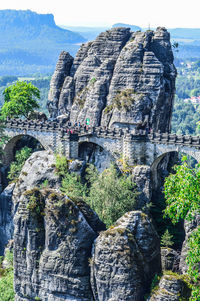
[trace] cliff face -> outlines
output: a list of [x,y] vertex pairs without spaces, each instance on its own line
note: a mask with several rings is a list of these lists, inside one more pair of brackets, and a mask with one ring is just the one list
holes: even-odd
[[105,226],[100,220],[97,215],[87,204],[80,200],[71,200],[59,191],[60,183],[59,178],[55,174],[54,156],[44,151],[34,153],[26,162],[13,192],[13,201],[16,207],[16,211],[14,219],[14,273],[15,301],[35,300],[60,301],[64,300],[85,301],[132,300],[143,301],[145,293],[149,288],[155,273],[159,273],[161,268],[159,238],[151,221],[146,214],[139,211],[128,212],[123,216],[110,228],[106,231]]
[[10,184],[10,185],[6,187],[2,193],[0,195],[0,256],[4,255],[4,251],[5,247],[10,239],[12,239],[13,235],[14,228],[13,221],[14,208],[13,207],[12,198],[13,190],[15,185],[14,184]]
[[[13,196],[13,200],[17,208],[14,220],[15,229],[14,236],[14,258],[15,282],[16,301],[28,300],[52,300],[59,301],[64,300],[89,301],[92,297],[92,292],[90,286],[90,279],[89,258],[91,254],[92,243],[97,236],[98,232],[105,229],[104,224],[100,221],[98,217],[85,203],[81,202],[70,201],[66,196],[59,192],[59,179],[55,174],[54,155],[43,152],[35,152],[29,159],[24,166],[18,182],[14,190]],[[48,181],[48,187],[43,186],[44,181]]]
[[[175,89],[176,70],[173,64],[173,56],[170,41],[170,34],[163,28],[158,28],[155,32],[151,31],[143,32],[132,32],[127,28],[114,28],[99,35],[95,41],[82,45],[76,56],[70,69],[62,68],[61,73],[67,71],[64,82],[59,85],[54,74],[52,78],[51,87],[49,95],[49,110],[52,117],[66,113],[71,121],[85,123],[86,119],[90,118],[90,125],[95,126],[103,125],[111,127],[114,126],[147,127],[157,130],[165,131],[169,129],[171,116],[172,106]],[[63,53],[62,53],[55,71],[55,74],[59,73]],[[58,100],[52,96],[59,93],[60,95]]]

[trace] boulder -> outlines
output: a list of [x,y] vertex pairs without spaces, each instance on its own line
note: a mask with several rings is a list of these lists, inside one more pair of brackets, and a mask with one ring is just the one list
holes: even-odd
[[159,283],[158,287],[154,291],[149,301],[178,301],[185,300],[185,301],[189,300],[190,294],[190,290],[187,285],[187,283],[183,280],[181,276],[177,274],[173,274],[169,275],[165,274],[167,275],[163,275]]
[[127,213],[123,216],[112,226],[107,231],[100,233],[93,246],[93,251],[91,261],[91,282],[94,298],[97,301],[109,301],[113,300],[120,301],[132,300],[139,301],[143,301],[145,293],[148,292],[153,276],[161,271],[160,250],[159,238],[148,216],[139,211],[133,211]]
[[174,272],[177,272],[179,269],[180,254],[179,254],[174,250],[170,248],[164,247],[162,247],[161,250],[161,257],[162,269],[163,271],[168,270],[170,270]]

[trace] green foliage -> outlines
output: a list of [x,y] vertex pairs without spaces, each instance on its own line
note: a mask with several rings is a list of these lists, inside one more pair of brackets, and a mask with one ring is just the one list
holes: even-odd
[[107,105],[104,110],[105,115],[106,114],[109,114],[113,109],[113,105]]
[[[166,179],[164,187],[164,191],[166,199],[167,205],[165,211],[165,215],[169,216],[173,223],[177,223],[179,219],[183,218],[190,221],[194,219],[196,214],[200,212],[200,166],[198,165],[193,169],[189,167],[186,161],[185,157],[183,164],[179,166],[175,166],[174,169],[177,173],[169,175]],[[199,300],[200,296],[200,279],[199,274],[200,252],[200,225],[190,236],[187,243],[188,245],[188,251],[186,261],[188,265],[188,269],[187,273],[191,278],[193,282],[192,293],[190,300],[194,301]]]
[[129,110],[133,104],[134,104],[136,100],[140,100],[143,96],[143,94],[139,94],[137,93],[132,89],[128,89],[121,91],[117,91],[117,92],[116,96],[113,99],[113,108],[115,107],[119,110],[123,108],[126,110]]
[[61,191],[65,193],[68,197],[74,199],[85,198],[86,192],[87,190],[85,185],[83,184],[82,184],[80,176],[74,173],[66,173],[62,181],[62,186]]
[[[36,75],[29,77],[19,77],[18,80],[22,81],[26,81],[27,83],[31,83],[40,90],[40,99],[38,99],[38,102],[40,107],[40,111],[41,111],[48,115],[47,105],[49,88],[50,84],[51,77],[50,76],[38,77],[37,74]],[[1,86],[0,87],[0,105],[2,106],[4,102],[4,98],[3,93],[7,86],[8,85],[3,85]],[[9,82],[10,85],[13,82]],[[0,83],[1,81],[1,76],[0,78]],[[4,78],[3,76],[2,78]]]
[[64,177],[68,172],[69,164],[69,159],[68,161],[67,157],[63,156],[58,154],[57,156],[56,154],[56,165],[55,163],[56,170],[56,174],[60,176],[60,177]]
[[29,201],[27,205],[27,209],[29,210],[32,215],[36,217],[39,222],[41,220],[44,213],[45,206],[44,197],[39,188],[36,187],[30,190],[28,190],[23,194],[28,197]]
[[200,168],[198,164],[194,169],[189,167],[186,161],[181,165],[177,165],[173,168],[176,172],[175,174],[171,174],[166,178],[164,186],[164,191],[167,203],[167,207],[165,211],[165,215],[169,216],[173,223],[177,223],[181,218],[191,220],[195,216],[196,212],[200,212],[200,187],[199,183],[200,179]]
[[10,117],[10,118],[24,116],[22,117],[28,118],[29,113],[34,111],[34,109],[38,109],[39,105],[36,100],[40,98],[40,93],[39,89],[34,86],[30,83],[28,83],[24,81],[20,82],[18,82],[6,88],[3,93],[5,102],[4,103],[3,107],[1,109],[1,115],[3,119]]
[[187,60],[187,61],[181,63],[178,67],[178,75],[176,81],[176,96],[174,104],[173,112],[172,117],[172,132],[175,132],[179,134],[190,134],[195,135],[200,133],[200,129],[197,128],[197,123],[200,119],[200,113],[199,115],[200,108],[199,104],[192,103],[190,100],[186,100],[193,96],[200,96],[200,73],[199,62],[198,60],[195,62]]
[[85,178],[87,181],[87,185],[83,182],[80,176],[75,173],[69,173],[68,168],[68,162],[66,158],[61,156],[57,156],[56,171],[62,178],[62,186],[61,190],[70,198],[76,200],[82,199],[89,204],[91,208],[95,211],[107,226],[111,225],[119,218],[128,211],[133,210],[136,206],[136,198],[135,185],[132,180],[132,176],[119,172],[114,165],[104,171],[103,173],[99,174],[96,168],[92,164],[87,168]]
[[22,150],[16,152],[15,159],[15,161],[11,163],[9,172],[8,173],[8,179],[15,182],[18,178],[23,167],[23,166],[28,158],[29,158],[32,152],[32,149],[25,146],[25,147],[21,149]]
[[13,270],[8,270],[3,277],[0,278],[0,300],[3,301],[14,301],[15,294],[14,291],[13,283],[14,279],[14,275]]
[[107,226],[111,225],[126,212],[132,210],[136,207],[136,192],[134,191],[135,185],[132,180],[132,177],[118,172],[113,164],[109,169],[104,170],[101,174],[97,174],[93,167],[93,173],[90,168],[87,171],[90,176],[88,178],[91,184],[88,195],[86,199],[92,209],[96,211],[99,216],[104,222]]
[[151,286],[151,295],[152,295],[158,290],[159,286],[158,285],[161,277],[158,275],[156,273],[152,281]]
[[172,132],[174,133],[181,134],[185,134],[198,135],[200,132],[198,128],[197,127],[197,122],[198,122],[200,118],[199,109],[200,111],[199,105],[195,105],[190,102],[191,101],[185,102],[185,101],[181,99],[176,97],[175,99],[173,112],[172,117]]
[[97,79],[93,77],[90,81],[91,84],[94,84],[97,80]]
[[[14,279],[13,264],[13,252],[9,251],[7,251],[5,255],[5,258],[7,262],[9,267],[5,269],[0,269],[0,300],[3,301],[14,301],[14,296],[15,296],[13,284]],[[0,264],[1,265],[2,261]],[[3,260],[3,257],[2,258]]]
[[173,245],[175,243],[172,241],[173,235],[170,234],[168,228],[161,237],[161,245],[165,247],[169,247]]
[[8,250],[7,250],[5,254],[5,259],[10,267],[13,267],[13,252]]
[[199,300],[200,296],[200,248],[200,226],[198,226],[196,230],[194,230],[192,234],[190,236],[187,243],[188,247],[188,251],[187,255],[186,262],[188,265],[188,273],[192,279],[194,283],[194,285],[192,291],[192,295],[190,299],[190,300],[194,301]]

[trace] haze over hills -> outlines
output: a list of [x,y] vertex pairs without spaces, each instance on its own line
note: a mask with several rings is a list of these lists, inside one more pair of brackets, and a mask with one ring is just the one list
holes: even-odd
[[[0,10],[0,76],[5,75],[9,75],[26,76],[38,73],[41,74],[52,74],[56,64],[56,62],[61,51],[67,51],[74,56],[82,43],[93,40],[102,32],[106,31],[110,27],[95,27],[73,26],[56,26],[53,14],[38,14],[29,10]],[[195,58],[199,58],[200,54],[200,29],[196,28],[175,28],[170,30],[172,41],[179,41],[179,46],[178,51],[174,55],[180,59]],[[132,31],[143,30],[139,26],[121,23],[116,23],[111,27],[130,27]]]
[[38,14],[29,10],[25,11],[19,10],[0,10],[0,75],[10,74],[17,75],[23,75],[40,72],[45,73],[52,72],[59,54],[63,50],[67,50],[74,55],[79,47],[79,44],[86,41],[86,39],[78,33],[58,27],[55,23],[53,14]]
[[128,27],[133,31],[137,31],[142,30],[141,27],[134,25],[127,24],[123,23],[117,23],[113,25],[112,24],[112,28],[121,27]]

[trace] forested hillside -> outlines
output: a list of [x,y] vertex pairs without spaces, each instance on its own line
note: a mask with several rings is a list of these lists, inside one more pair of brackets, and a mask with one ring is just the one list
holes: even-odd
[[83,42],[86,40],[80,34],[59,27],[55,24],[53,15],[49,14],[38,14],[29,10],[25,11],[9,10],[0,10],[0,75],[29,75],[35,73],[40,73],[45,74],[53,72],[59,53],[63,50],[69,51],[74,56],[79,46],[78,44]]
[[176,95],[174,104],[174,108],[172,118],[172,132],[175,132],[179,134],[184,134],[199,135],[200,131],[197,125],[197,122],[200,121],[200,101],[197,96],[200,96],[200,61],[190,62],[192,61],[186,61],[177,68],[178,74],[176,82]]

